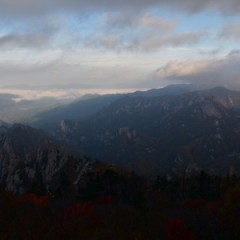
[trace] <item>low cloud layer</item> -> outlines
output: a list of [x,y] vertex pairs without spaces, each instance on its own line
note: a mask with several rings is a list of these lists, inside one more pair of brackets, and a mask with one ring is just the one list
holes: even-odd
[[216,86],[225,86],[229,88],[236,88],[240,89],[240,79],[239,75],[240,57],[240,51],[236,50],[231,52],[223,58],[217,59],[213,59],[194,61],[172,62],[169,63],[163,67],[159,68],[154,74],[154,78],[159,80],[159,82],[164,81],[177,83],[190,83],[203,85]]

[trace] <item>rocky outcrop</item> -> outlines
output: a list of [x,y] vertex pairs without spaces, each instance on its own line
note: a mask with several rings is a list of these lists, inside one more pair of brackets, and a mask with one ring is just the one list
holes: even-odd
[[76,185],[88,167],[88,162],[84,159],[77,160],[71,157],[61,146],[61,145],[45,134],[42,131],[34,129],[30,127],[19,124],[8,127],[4,126],[0,127],[0,187],[18,194],[21,194],[28,191],[45,191],[57,192],[64,184],[72,188]]

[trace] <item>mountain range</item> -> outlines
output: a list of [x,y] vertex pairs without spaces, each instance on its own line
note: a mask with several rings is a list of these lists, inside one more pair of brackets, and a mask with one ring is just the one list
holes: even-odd
[[240,92],[232,91],[220,87],[207,90],[192,91],[176,94],[169,94],[151,97],[132,95],[124,96],[109,103],[96,113],[84,120],[68,119],[62,119],[48,130],[56,138],[65,141],[75,149],[75,153],[80,152],[109,163],[123,166],[142,174],[152,176],[169,174],[171,175],[186,173],[190,174],[203,170],[216,174],[226,174],[230,172],[240,173],[239,159],[240,155],[240,148],[238,143],[240,139],[240,125],[239,121],[240,115]]
[[177,85],[170,85],[166,87],[158,89],[152,89],[145,91],[139,91],[131,93],[119,94],[112,94],[102,95],[94,94],[86,95],[80,98],[69,104],[67,104],[50,109],[46,111],[42,111],[37,113],[33,116],[34,120],[34,124],[31,120],[31,124],[36,127],[43,126],[46,128],[46,125],[57,124],[55,123],[63,119],[80,120],[91,118],[93,114],[95,114],[101,110],[105,107],[117,100],[127,97],[144,97],[149,98],[163,96],[172,96],[181,94],[193,91],[198,89],[202,89],[202,87],[194,85],[188,84],[179,84]]
[[[0,187],[16,193],[22,193],[31,191],[48,192],[61,195],[61,191],[68,192],[76,192],[80,181],[96,166],[96,159],[106,163],[108,167],[114,166],[124,168],[149,177],[164,176],[170,177],[197,174],[203,170],[213,175],[240,174],[240,92],[230,90],[220,87],[198,91],[191,86],[180,85],[166,88],[121,95],[88,96],[78,101],[63,107],[43,112],[37,121],[31,123],[34,128],[26,125],[1,122],[0,127]],[[91,103],[95,108],[90,109]]]

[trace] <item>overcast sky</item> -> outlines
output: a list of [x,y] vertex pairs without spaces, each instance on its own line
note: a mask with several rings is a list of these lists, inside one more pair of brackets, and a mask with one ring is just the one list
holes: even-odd
[[35,98],[44,96],[75,97],[88,92],[97,92],[101,93],[131,91],[138,89],[156,88],[175,83],[191,83],[213,85],[223,85],[230,88],[240,88],[240,50],[239,46],[240,36],[240,0],[124,0],[120,1],[106,0],[43,0],[39,1],[27,0],[0,0],[0,92],[8,92],[20,95],[27,98]]

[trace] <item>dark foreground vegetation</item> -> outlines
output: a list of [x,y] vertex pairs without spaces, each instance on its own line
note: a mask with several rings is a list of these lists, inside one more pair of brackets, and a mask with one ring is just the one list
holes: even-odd
[[80,185],[79,192],[75,193],[69,189],[65,192],[49,193],[42,192],[38,189],[34,192],[21,195],[17,195],[1,190],[0,195],[0,240],[7,240],[68,239],[105,240],[109,239],[142,240],[160,239],[173,240],[187,240],[208,239],[212,240],[231,239],[240,239],[240,180],[234,176],[223,177],[211,176],[202,172],[194,176],[181,176],[175,179],[159,178],[153,182],[133,174],[114,169],[101,167],[90,174]]

